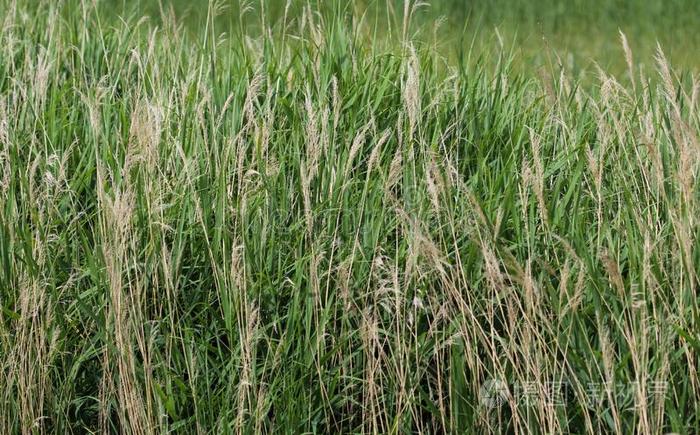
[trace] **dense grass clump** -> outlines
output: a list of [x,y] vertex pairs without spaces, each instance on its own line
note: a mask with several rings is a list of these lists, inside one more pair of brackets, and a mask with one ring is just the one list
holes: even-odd
[[216,4],[198,32],[186,31],[165,7],[159,26],[138,17],[117,19],[101,4],[68,0],[0,3],[0,347],[0,433],[408,433],[612,433],[700,432],[700,320],[698,288],[700,82],[692,75],[676,75],[658,48],[653,78],[640,71],[622,34],[627,72],[618,79],[599,69],[597,85],[584,87],[556,68],[529,74],[513,70],[510,57],[498,50],[445,60],[427,44],[412,40],[411,4],[400,11],[390,39],[371,43],[375,23],[344,10],[326,15],[304,6],[248,35],[238,26],[225,36],[215,32]]

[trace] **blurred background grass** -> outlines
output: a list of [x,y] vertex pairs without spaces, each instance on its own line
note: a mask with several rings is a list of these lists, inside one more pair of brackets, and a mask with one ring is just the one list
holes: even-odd
[[[447,56],[456,56],[468,50],[474,44],[476,52],[497,49],[500,38],[508,50],[513,50],[515,62],[528,68],[559,62],[575,74],[594,71],[594,61],[610,72],[619,74],[626,68],[619,35],[620,30],[626,34],[637,63],[652,67],[658,42],[673,65],[684,70],[696,70],[699,64],[698,49],[700,43],[700,4],[695,0],[432,0],[418,4],[412,17],[412,37],[435,45]],[[390,28],[400,29],[404,11],[404,0],[347,1],[325,0],[291,0],[287,11],[288,23],[299,19],[306,4],[326,16],[362,19],[370,31],[367,37],[376,38],[395,37]],[[282,22],[287,0],[270,0],[262,1],[218,0],[217,5],[219,12],[216,23],[216,33],[226,33],[243,25],[246,34],[254,35],[263,14],[268,23]],[[158,20],[162,9],[172,9],[181,24],[194,33],[199,31],[206,21],[208,5],[206,0],[143,0],[135,1],[120,0],[122,8],[110,8],[122,14],[144,14]],[[241,9],[248,9],[241,20]]]

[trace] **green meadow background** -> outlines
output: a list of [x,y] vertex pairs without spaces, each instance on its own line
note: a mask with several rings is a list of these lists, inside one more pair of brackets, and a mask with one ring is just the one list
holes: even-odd
[[[433,0],[418,3],[412,22],[413,37],[435,45],[448,56],[455,56],[473,46],[488,49],[495,48],[501,38],[504,45],[516,53],[515,61],[525,69],[535,70],[539,66],[560,63],[574,73],[592,71],[596,63],[608,71],[619,73],[626,67],[619,39],[619,31],[624,32],[639,64],[652,65],[658,42],[674,66],[688,69],[697,68],[700,62],[700,5],[694,0]],[[348,20],[361,18],[369,24],[366,38],[391,37],[388,22],[401,26],[404,2],[399,0],[355,1],[342,2],[310,0],[235,1],[225,0],[217,3],[221,8],[217,22],[220,31],[230,31],[231,27],[245,27],[249,32],[260,24],[262,10],[268,21],[273,23],[283,18],[285,8],[290,19],[297,17],[306,5],[326,16],[344,15]],[[136,11],[158,19],[162,7],[169,8],[195,33],[206,21],[207,8],[204,2],[139,0],[138,2],[122,1],[122,12]],[[241,8],[247,10],[244,20],[239,19]]]

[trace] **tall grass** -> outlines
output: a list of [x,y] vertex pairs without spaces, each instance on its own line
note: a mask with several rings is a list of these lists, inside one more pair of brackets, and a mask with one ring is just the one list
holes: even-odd
[[697,182],[700,82],[692,75],[677,76],[659,47],[655,79],[638,70],[633,53],[627,51],[628,74],[617,79],[600,69],[598,85],[584,88],[564,74],[552,69],[537,77],[514,71],[504,51],[447,62],[428,45],[412,41],[414,4],[398,11],[387,43],[367,41],[378,28],[372,20],[317,12],[309,7],[261,25],[260,35],[235,31],[224,37],[213,30],[219,4],[210,4],[204,29],[189,34],[165,7],[160,28],[136,16],[118,21],[92,1],[6,2],[0,6],[0,288],[0,433],[179,433],[326,432],[698,433],[700,426]]
[[[526,72],[540,66],[559,62],[577,76],[595,73],[595,64],[604,65],[605,69],[619,75],[624,74],[626,65],[621,57],[618,35],[620,29],[626,34],[639,62],[652,70],[657,40],[662,44],[670,61],[678,68],[698,68],[697,48],[700,44],[700,10],[694,0],[431,0],[427,2],[412,2],[412,22],[423,25],[411,27],[411,39],[428,42],[436,46],[439,53],[449,57],[458,57],[465,47],[472,47],[475,52],[489,50],[498,39],[508,42],[517,53],[515,65]],[[402,31],[404,0],[355,0],[348,2],[320,0],[219,0],[220,10],[213,23],[217,33],[243,28],[243,33],[259,34],[263,15],[267,23],[273,23],[287,16],[299,16],[308,5],[326,17],[343,12],[353,18],[371,23],[373,32],[382,39]],[[171,7],[186,31],[194,33],[201,31],[201,23],[206,22],[207,10],[201,4],[185,0],[168,0],[163,3]],[[161,2],[150,0],[114,0],[112,8],[120,12],[149,15],[156,23],[160,20]],[[552,59],[552,49],[558,53],[560,59]],[[243,10],[247,19],[240,19]]]

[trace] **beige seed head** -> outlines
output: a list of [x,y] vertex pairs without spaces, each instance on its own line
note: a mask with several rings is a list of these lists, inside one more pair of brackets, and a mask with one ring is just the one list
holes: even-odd
[[403,170],[403,161],[401,149],[397,148],[395,152],[394,156],[390,165],[389,172],[387,178],[385,189],[387,192],[393,188],[398,182]]
[[620,29],[619,33],[621,41],[625,55],[625,59],[628,67],[628,71],[633,88],[636,86],[633,59],[632,52],[626,36]]
[[384,132],[373,148],[368,161],[367,177],[371,172],[377,163],[379,159],[382,148],[388,139],[391,133],[392,132],[388,129],[384,131]]
[[420,81],[419,62],[414,47],[410,44],[409,51],[409,57],[407,60],[403,94],[404,102],[409,122],[409,137],[412,137],[415,130],[420,113]]

